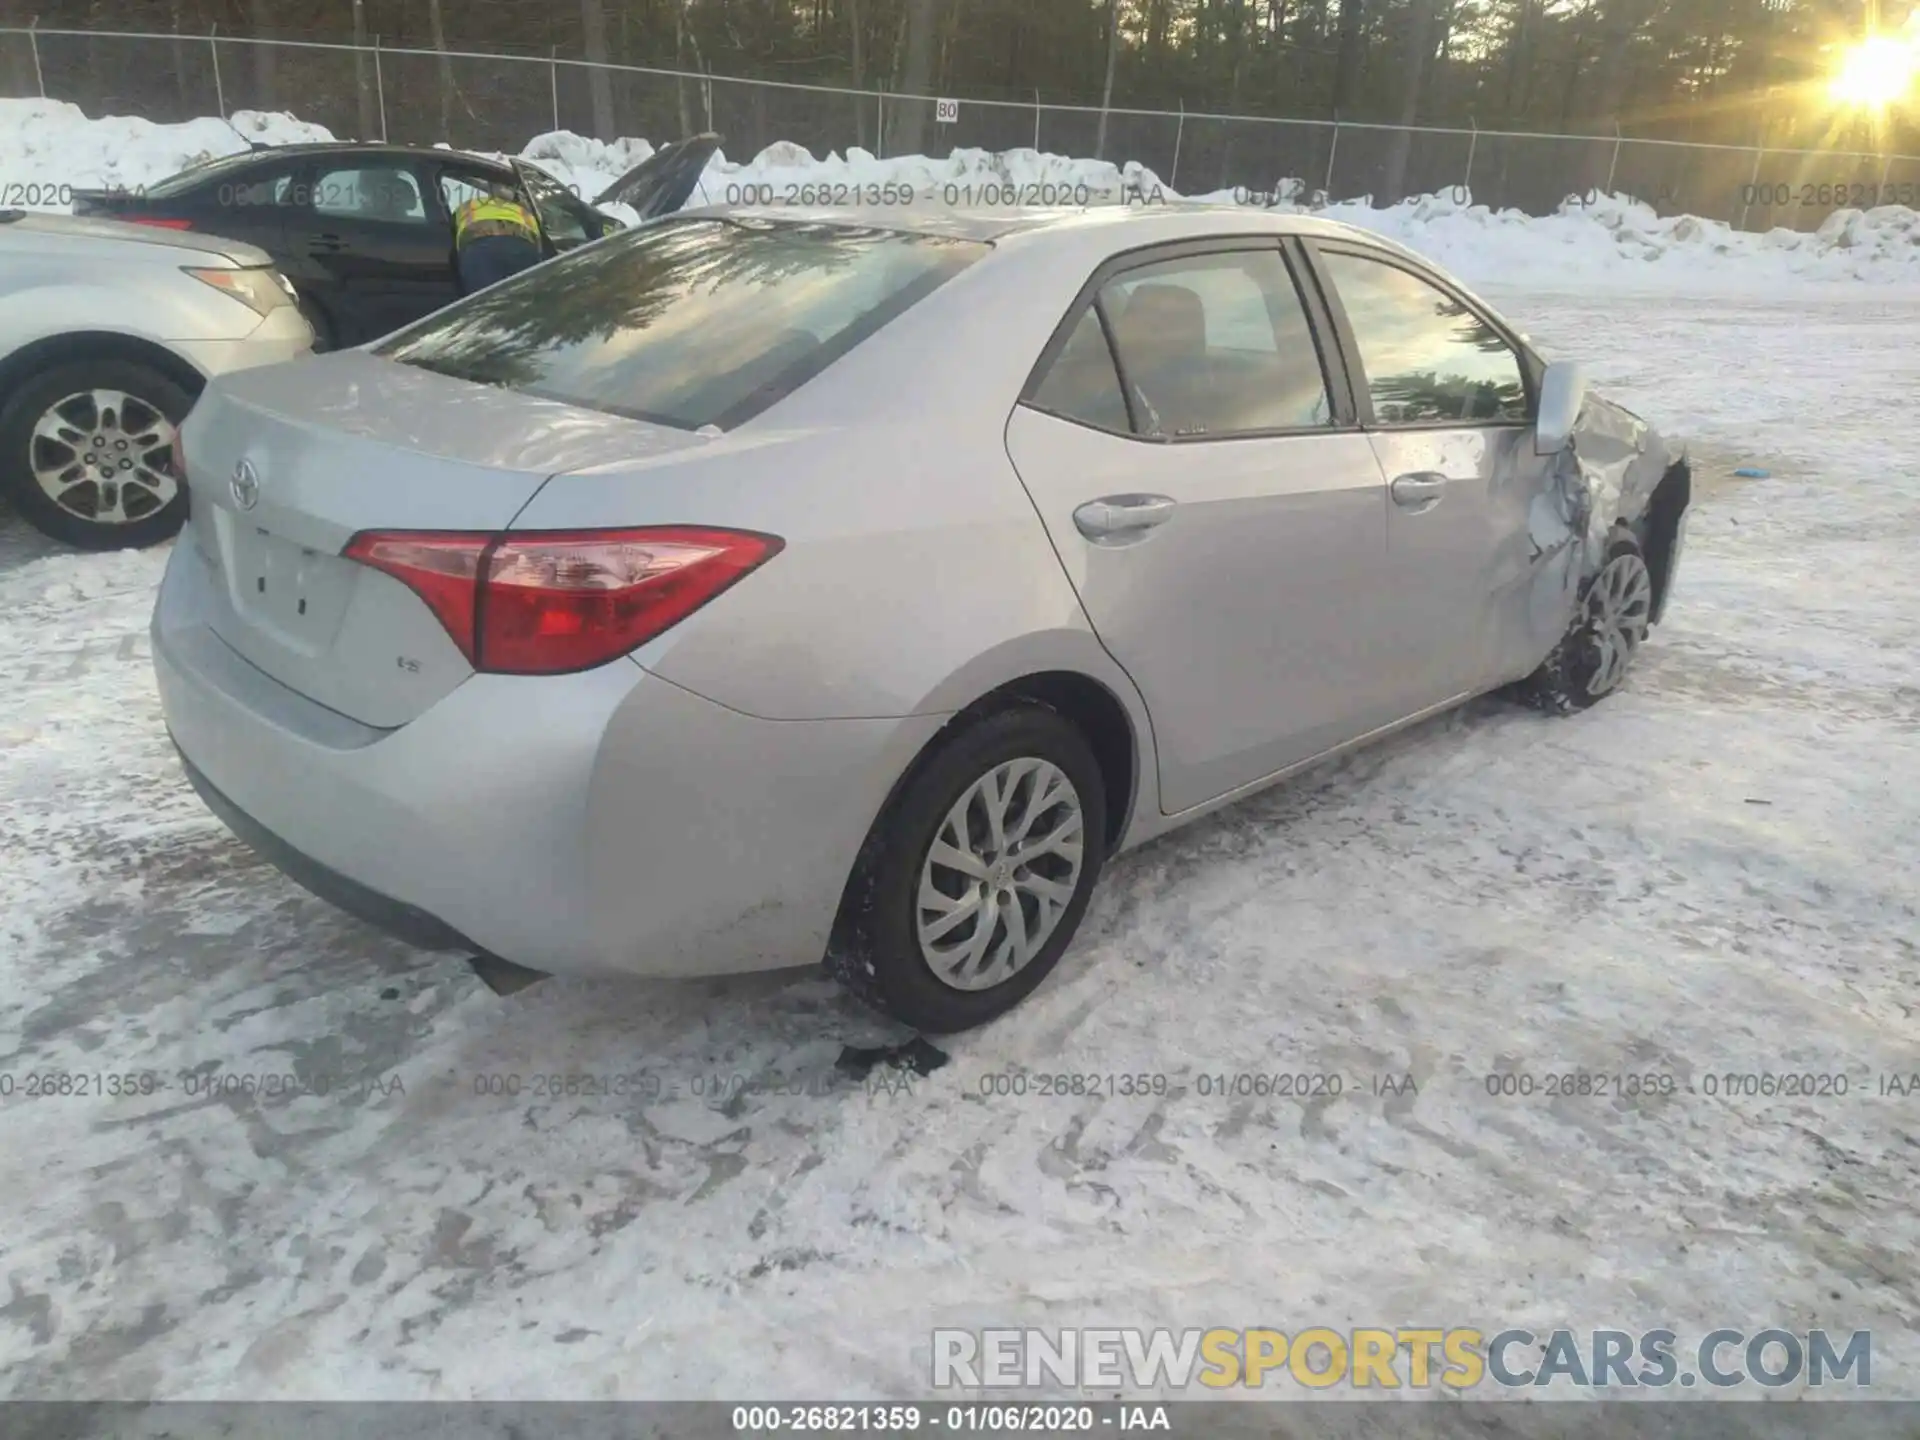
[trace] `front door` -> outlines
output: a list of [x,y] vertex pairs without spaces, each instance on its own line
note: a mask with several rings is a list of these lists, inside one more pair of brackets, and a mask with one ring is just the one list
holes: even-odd
[[[1401,708],[1408,714],[1493,685],[1537,663],[1529,618],[1543,554],[1532,538],[1533,507],[1546,491],[1551,461],[1534,453],[1529,380],[1516,347],[1457,293],[1397,258],[1355,246],[1320,243],[1313,250],[1351,339],[1358,407],[1388,484],[1387,534]],[[1549,598],[1548,645],[1565,623],[1557,581]]]
[[1147,253],[1104,275],[1040,367],[1007,428],[1007,446],[1100,639],[1137,684],[1151,715],[1164,812],[1177,813],[1265,777],[1389,719],[1380,666],[1381,580],[1386,558],[1383,480],[1372,449],[1349,415],[1344,385],[1335,386],[1280,244],[1240,241]]

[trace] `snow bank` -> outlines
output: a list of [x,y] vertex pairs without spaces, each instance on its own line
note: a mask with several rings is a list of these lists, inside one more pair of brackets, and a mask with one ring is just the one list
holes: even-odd
[[131,188],[151,184],[195,162],[247,149],[254,142],[278,144],[333,140],[326,128],[302,122],[290,115],[239,111],[228,121],[208,117],[177,124],[159,124],[137,117],[87,118],[77,106],[61,101],[35,100],[0,100],[0,199],[10,206],[24,203],[17,192],[24,187],[39,193],[26,202],[29,208],[65,210],[66,203],[46,203],[46,193],[83,188]]
[[1684,216],[1661,218],[1650,206],[1625,196],[1600,196],[1594,204],[1564,203],[1554,215],[1537,217],[1456,201],[1446,196],[1422,196],[1379,211],[1361,203],[1337,203],[1317,212],[1387,235],[1468,277],[1533,284],[1662,273],[1680,278],[1868,280],[1878,282],[1920,281],[1920,212],[1897,206],[1837,211],[1816,231],[1741,232],[1720,221]]
[[[1565,205],[1554,215],[1539,217],[1430,194],[1378,209],[1363,199],[1315,207],[1315,212],[1398,239],[1469,279],[1545,285],[1648,279],[1703,285],[1798,280],[1920,281],[1920,213],[1901,207],[1838,211],[1815,232],[1738,232],[1723,222],[1688,216],[1662,218],[1644,204],[1621,195]],[[981,190],[1010,185],[1019,193],[1100,204],[1235,203],[1230,191],[1181,198],[1149,169],[1019,149],[1001,152],[959,148],[941,160],[919,155],[881,159],[856,146],[818,159],[799,145],[781,141],[743,164],[715,156],[695,203],[726,203],[754,195],[787,201],[803,186],[894,186],[911,186],[920,205],[978,204]],[[206,118],[168,126],[130,117],[90,119],[70,103],[42,100],[0,100],[0,201],[31,208],[64,209],[66,188],[149,185],[197,160],[243,150],[254,141],[275,144],[332,139],[328,131],[284,113],[238,112],[228,121]],[[654,152],[642,138],[602,142],[565,131],[534,136],[521,153],[588,198]],[[1274,187],[1279,193],[1305,195],[1305,187],[1293,180]]]

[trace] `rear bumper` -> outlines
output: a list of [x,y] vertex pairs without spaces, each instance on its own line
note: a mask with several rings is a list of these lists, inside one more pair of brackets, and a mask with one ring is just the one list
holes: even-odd
[[444,922],[416,908],[386,896],[312,859],[253,820],[211,783],[182,751],[178,752],[187,778],[208,808],[243,842],[304,888],[346,912],[408,944],[427,950],[479,951],[479,947]]
[[818,963],[856,852],[894,781],[943,719],[766,721],[725,709],[623,660],[582,674],[545,678],[474,675],[401,729],[376,730],[312,703],[249,664],[205,625],[191,540],[176,545],[153,619],[153,659],[165,720],[199,793],[232,830],[308,890],[423,948],[474,949],[541,971],[688,976]]

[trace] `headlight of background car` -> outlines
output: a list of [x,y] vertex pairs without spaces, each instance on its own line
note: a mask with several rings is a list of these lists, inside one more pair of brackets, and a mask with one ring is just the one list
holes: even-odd
[[291,283],[276,270],[268,267],[238,269],[185,267],[187,273],[242,302],[263,316],[281,306],[297,303]]

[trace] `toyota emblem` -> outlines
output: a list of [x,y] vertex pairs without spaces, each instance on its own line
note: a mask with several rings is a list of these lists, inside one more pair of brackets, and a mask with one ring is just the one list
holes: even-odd
[[244,511],[253,509],[259,499],[260,483],[257,472],[251,461],[243,458],[238,463],[230,480],[230,491],[235,504]]

